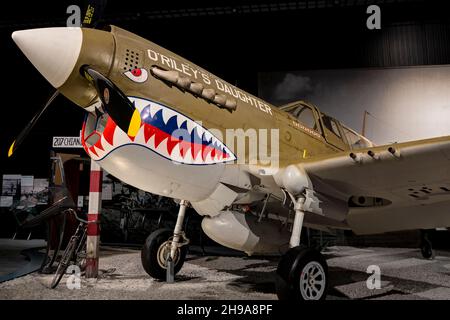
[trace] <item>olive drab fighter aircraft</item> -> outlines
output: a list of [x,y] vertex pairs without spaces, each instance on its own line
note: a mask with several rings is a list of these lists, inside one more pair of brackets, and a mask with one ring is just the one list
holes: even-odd
[[[319,250],[300,244],[302,226],[322,230],[346,229],[362,235],[414,229],[429,229],[450,226],[450,137],[444,137],[376,147],[367,139],[321,111],[314,105],[300,101],[278,108],[232,85],[185,59],[149,41],[115,26],[100,30],[85,25],[79,28],[58,27],[17,31],[12,34],[12,39],[28,59],[56,90],[46,107],[57,94],[62,95],[85,110],[87,115],[82,127],[82,143],[87,154],[108,172],[126,183],[145,191],[179,200],[180,208],[175,230],[160,229],[150,234],[142,250],[142,263],[149,276],[165,280],[167,264],[172,264],[175,273],[181,269],[185,258],[188,240],[183,231],[185,209],[190,206],[203,217],[202,228],[209,237],[224,246],[252,254],[281,254],[276,283],[278,297],[304,300],[325,299],[328,282],[327,264]],[[237,150],[239,134],[235,134],[233,139],[226,139],[230,132],[246,133],[252,130],[272,136],[262,144],[274,161],[263,160],[260,153],[252,154],[248,135],[243,153]],[[11,157],[34,123],[35,118],[8,150]]]

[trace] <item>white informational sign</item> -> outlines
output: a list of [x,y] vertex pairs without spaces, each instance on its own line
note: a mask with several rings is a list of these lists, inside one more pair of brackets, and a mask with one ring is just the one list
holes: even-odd
[[11,207],[13,204],[13,197],[11,196],[0,196],[0,207]]
[[34,179],[33,189],[33,193],[37,200],[37,204],[47,204],[48,202],[48,194],[49,180],[47,179]]
[[82,208],[84,203],[84,197],[81,195],[82,196],[78,196],[77,202],[77,206],[78,208]]
[[109,177],[109,175],[107,171],[105,170],[103,170],[102,181],[102,190],[101,199],[104,200],[112,200],[113,194],[113,182]]
[[83,148],[80,137],[53,137],[52,147],[55,148]]
[[21,194],[24,195],[31,195],[33,192],[34,180],[34,176],[21,176]]
[[103,183],[102,186],[102,200],[112,200],[113,192],[113,184],[111,183]]
[[21,175],[15,175],[5,174],[3,176],[2,191],[2,195],[11,196],[15,196],[19,190],[19,195],[20,195]]
[[119,182],[113,182],[113,196],[116,195],[121,194],[123,184]]

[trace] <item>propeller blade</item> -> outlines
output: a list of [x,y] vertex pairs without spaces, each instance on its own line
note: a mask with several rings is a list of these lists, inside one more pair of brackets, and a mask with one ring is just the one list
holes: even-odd
[[103,15],[105,8],[106,8],[107,0],[89,0],[84,2],[86,2],[85,9],[81,12],[84,12],[84,15],[81,26],[87,28],[93,28],[95,29],[98,23]]
[[139,111],[123,92],[110,80],[100,73],[89,66],[85,65],[80,70],[82,75],[95,86],[97,93],[101,100],[105,110],[117,125],[121,129],[131,137],[135,137],[137,134],[141,126],[141,119]]
[[42,108],[37,112],[29,123],[20,133],[11,145],[8,152],[8,157],[11,157],[13,154],[19,147],[21,145],[32,129],[37,122],[45,111],[59,94],[59,91],[55,91]]
[[[87,28],[95,28],[103,15],[107,4],[107,0],[87,0],[86,6],[83,11],[84,15],[81,26]],[[23,142],[39,119],[45,111],[59,94],[59,92],[55,91],[52,96],[48,99],[47,103],[37,112],[28,125],[27,125],[13,142],[10,147],[8,151],[8,157],[11,157]],[[139,124],[140,126],[140,117],[138,113]],[[138,116],[132,116],[134,120]]]

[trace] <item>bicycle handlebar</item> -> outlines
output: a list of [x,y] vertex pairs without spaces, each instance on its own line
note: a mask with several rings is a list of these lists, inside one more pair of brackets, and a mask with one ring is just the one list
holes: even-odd
[[97,220],[93,221],[88,221],[83,219],[79,217],[76,211],[77,210],[75,210],[71,208],[70,208],[66,210],[66,213],[70,213],[74,215],[77,220],[83,223],[88,224],[94,223],[98,223],[98,221]]

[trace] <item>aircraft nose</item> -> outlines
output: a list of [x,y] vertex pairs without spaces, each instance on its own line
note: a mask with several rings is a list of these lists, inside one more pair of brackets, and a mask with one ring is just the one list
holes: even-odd
[[16,31],[12,33],[12,38],[16,44],[35,67],[50,83],[53,87],[58,88],[64,84],[72,72],[77,62],[81,49],[83,41],[83,34],[81,28],[72,28],[59,27],[55,28],[45,28]]

